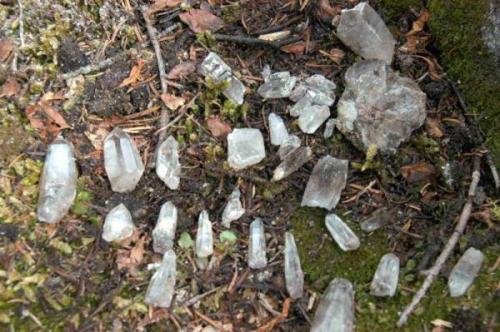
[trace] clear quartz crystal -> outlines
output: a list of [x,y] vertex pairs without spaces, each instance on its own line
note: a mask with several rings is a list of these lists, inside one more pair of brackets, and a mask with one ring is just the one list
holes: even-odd
[[370,290],[372,295],[382,297],[386,296],[390,297],[394,296],[396,291],[399,277],[400,261],[396,255],[390,253],[383,256],[380,261],[370,286]]
[[233,169],[240,170],[258,163],[266,157],[264,141],[262,134],[258,129],[248,128],[236,128],[227,136],[228,144],[228,160],[229,164]]
[[301,266],[300,259],[296,245],[294,237],[290,232],[286,232],[285,235],[285,278],[286,288],[289,294],[292,299],[297,299],[302,297],[303,293],[304,279],[304,275]]
[[222,214],[222,225],[227,228],[230,228],[230,224],[231,222],[239,219],[245,213],[245,209],[243,208],[240,200],[241,196],[240,190],[236,187],[231,194]]
[[388,212],[386,208],[380,208],[372,213],[368,218],[361,222],[360,226],[363,231],[366,232],[372,232],[378,229],[391,222],[392,218],[391,214]]
[[269,75],[263,84],[259,87],[257,91],[262,98],[269,99],[284,98],[289,97],[295,85],[297,79],[295,76],[291,76],[287,70],[286,72],[277,72]]
[[163,254],[168,250],[173,248],[173,246],[175,235],[177,223],[177,210],[172,202],[165,202],[161,207],[157,222],[155,227],[152,233],[153,243],[153,248],[155,252]]
[[277,146],[281,145],[284,140],[288,137],[288,132],[286,128],[285,124],[282,118],[281,117],[274,113],[270,113],[268,117],[269,128],[270,132],[270,136],[271,144]]
[[297,85],[290,96],[290,99],[295,102],[297,102],[306,96],[313,104],[330,106],[334,104],[335,99],[335,95],[336,85],[335,83],[327,79],[322,75],[317,74],[306,78],[304,82]]
[[474,281],[480,270],[485,257],[482,252],[472,247],[465,251],[465,252],[451,271],[448,281],[448,285],[451,297],[458,297],[463,295]]
[[358,249],[360,245],[359,239],[356,235],[337,215],[332,213],[333,214],[328,214],[325,218],[325,223],[328,230],[332,236],[335,241],[343,251],[349,251]]
[[124,204],[119,204],[110,211],[107,215],[103,226],[103,230],[102,237],[105,241],[109,242],[116,241],[121,241],[131,237],[135,229],[131,214]]
[[206,258],[213,254],[213,237],[212,224],[209,218],[208,212],[204,209],[199,216],[197,233],[196,238],[196,254],[198,258]]
[[321,158],[316,164],[308,181],[303,197],[301,206],[320,207],[330,210],[336,206],[340,199],[340,195],[346,184],[348,171],[348,160],[337,159],[327,155]]
[[172,190],[178,189],[180,181],[181,166],[179,160],[178,144],[176,140],[173,136],[169,136],[166,140],[161,143],[158,149],[156,159],[156,172],[159,178]]
[[272,181],[278,181],[288,176],[296,171],[306,163],[312,158],[312,152],[311,148],[307,147],[299,147],[287,155],[274,171]]
[[309,107],[301,110],[298,121],[299,128],[305,133],[309,134],[313,134],[330,116],[329,107],[324,105],[312,105]]
[[389,65],[392,61],[396,41],[382,19],[372,7],[366,2],[362,2],[351,9],[342,10],[339,23],[337,30],[337,36],[342,42],[357,54],[366,59],[378,59],[383,61]]
[[278,151],[281,160],[285,159],[288,154],[292,152],[296,149],[300,147],[301,143],[301,141],[299,137],[295,135],[288,135],[288,136],[282,143]]
[[76,165],[73,148],[65,139],[60,136],[54,140],[48,149],[40,182],[40,190],[37,211],[37,216],[40,221],[48,223],[55,223],[61,220],[70,208],[76,196],[76,184],[78,175]]
[[134,190],[144,171],[144,166],[137,148],[132,138],[119,127],[115,127],[107,136],[104,141],[104,159],[105,169],[111,184],[112,190],[116,192],[129,192]]
[[164,308],[168,308],[170,307],[175,290],[176,278],[176,253],[170,249],[165,252],[160,266],[154,273],[150,281],[145,298],[145,303],[154,306]]
[[255,269],[261,269],[267,266],[266,250],[266,243],[264,229],[264,224],[260,218],[256,218],[250,225],[250,231],[248,253],[248,264],[250,268]]
[[354,330],[354,292],[352,284],[348,280],[341,278],[335,278],[329,285],[321,298],[312,323],[311,332],[350,332]]
[[330,138],[333,135],[335,127],[336,121],[335,119],[330,119],[326,122],[323,137],[326,139]]

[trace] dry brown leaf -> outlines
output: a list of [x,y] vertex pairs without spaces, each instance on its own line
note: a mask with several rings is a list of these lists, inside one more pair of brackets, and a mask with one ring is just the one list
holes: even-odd
[[417,163],[408,165],[401,167],[400,172],[405,179],[409,183],[414,183],[424,181],[429,181],[433,179],[436,173],[436,169],[433,165],[423,161]]
[[27,117],[32,127],[37,130],[42,140],[48,142],[54,139],[62,129],[70,128],[64,118],[52,105],[52,101],[60,99],[60,93],[55,93],[49,92],[44,95],[37,104],[34,104],[27,107],[25,111]]
[[171,110],[177,110],[177,109],[185,104],[185,99],[182,97],[178,97],[172,94],[161,94],[161,99],[167,107]]
[[147,14],[150,15],[154,13],[162,10],[166,8],[170,8],[174,7],[178,5],[183,1],[181,0],[156,0],[149,8],[147,11]]
[[0,61],[4,62],[5,61],[7,60],[11,53],[13,49],[13,43],[10,39],[6,38],[4,38],[0,40]]
[[140,80],[141,76],[141,72],[144,67],[145,62],[141,59],[140,58],[132,68],[128,77],[124,79],[120,85],[117,87],[124,87],[135,83]]
[[438,119],[428,117],[425,122],[425,124],[427,131],[431,137],[437,138],[441,138],[444,134],[441,128],[440,127],[440,123]]
[[214,32],[222,28],[225,24],[223,20],[209,12],[204,10],[198,9],[193,9],[188,12],[182,13],[179,16],[182,22],[186,23],[192,31],[196,33],[201,32]]
[[196,69],[195,63],[191,61],[185,61],[173,67],[167,75],[168,80],[169,79],[184,79],[189,75],[195,71]]
[[335,49],[331,49],[329,52],[321,50],[319,52],[323,55],[327,57],[334,62],[339,65],[342,61],[345,55],[345,53],[342,49],[334,48]]
[[412,29],[405,35],[409,36],[414,35],[423,30],[427,21],[429,20],[431,15],[429,11],[427,9],[423,9],[420,13],[418,18],[417,20],[413,22]]
[[117,266],[119,270],[126,269],[130,272],[133,273],[137,271],[137,267],[142,263],[144,256],[145,249],[144,244],[146,238],[146,234],[140,238],[132,249],[128,250],[123,249],[119,250],[117,256],[116,260]]
[[20,85],[18,84],[16,79],[10,76],[0,88],[0,98],[5,97],[9,97],[13,96],[18,93],[20,89]]
[[433,59],[426,57],[418,55],[414,55],[415,57],[420,58],[426,62],[428,66],[429,76],[430,74],[431,79],[436,81],[441,80],[442,76],[438,73],[441,69],[441,68],[434,58]]
[[84,132],[85,135],[89,140],[95,149],[95,150],[99,151],[103,150],[103,143],[105,138],[109,132],[104,126],[100,126],[89,123],[88,125],[88,129]]
[[300,41],[295,43],[286,45],[282,47],[281,46],[281,51],[285,52],[285,53],[301,55],[304,54],[306,46],[305,42],[304,41]]
[[333,6],[331,5],[329,0],[319,0],[316,5],[316,17],[320,20],[326,23],[330,23],[335,16],[341,13],[341,6]]
[[224,137],[228,135],[232,130],[231,126],[223,121],[217,117],[213,116],[214,117],[210,117],[207,121],[207,126],[210,131],[214,137]]

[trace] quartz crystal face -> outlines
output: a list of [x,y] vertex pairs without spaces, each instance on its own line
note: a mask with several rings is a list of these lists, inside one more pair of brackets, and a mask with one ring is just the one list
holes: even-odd
[[325,219],[325,223],[328,230],[332,236],[334,240],[339,246],[343,251],[349,251],[358,249],[360,245],[359,239],[356,235],[337,215],[333,214],[328,214]]
[[170,135],[165,141],[161,143],[159,148],[158,148],[156,160],[156,172],[158,176],[170,189],[174,190],[178,189],[180,181],[181,166],[179,160],[178,144],[176,140]]
[[448,281],[448,285],[450,292],[450,296],[455,297],[462,296],[467,290],[473,282],[480,270],[484,259],[484,254],[480,251],[472,247],[467,250],[459,260],[452,270],[449,277]]
[[119,204],[108,213],[105,219],[102,236],[104,240],[108,242],[117,241],[121,241],[131,237],[135,229],[131,214],[124,204]]
[[395,294],[397,287],[399,276],[400,263],[399,258],[395,255],[391,253],[384,255],[380,261],[372,281],[370,288],[372,295],[382,297],[391,297]]
[[234,169],[239,170],[256,164],[263,160],[266,156],[263,136],[258,129],[246,128],[240,128],[232,130],[234,131],[227,136],[228,144],[228,161],[230,166]]

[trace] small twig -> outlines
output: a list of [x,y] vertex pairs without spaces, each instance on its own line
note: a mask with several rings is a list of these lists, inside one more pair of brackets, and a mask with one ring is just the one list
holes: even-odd
[[405,325],[410,315],[423,298],[435,279],[439,274],[442,267],[452,252],[460,237],[464,231],[470,216],[472,209],[473,201],[480,178],[480,157],[476,156],[474,160],[474,169],[472,175],[472,180],[469,188],[467,200],[464,206],[457,224],[453,233],[449,239],[443,250],[432,267],[428,272],[427,276],[418,292],[414,296],[411,303],[407,306],[397,322],[398,327]]
[[202,294],[197,295],[188,300],[180,305],[181,306],[191,306],[197,303],[202,299],[205,297],[214,293],[220,289],[220,287],[219,287],[212,289]]
[[211,325],[219,331],[226,331],[226,329],[217,322],[213,320],[196,310],[193,311],[202,319]]
[[289,38],[273,42],[256,38],[243,36],[237,36],[218,34],[214,34],[213,36],[216,40],[221,41],[226,41],[253,46],[264,46],[271,47],[278,50],[282,47],[289,44],[299,41],[302,39],[300,36],[293,36]]
[[300,16],[297,16],[281,24],[252,32],[252,35],[260,35],[264,34],[271,33],[282,30],[287,27],[297,22],[302,20],[304,17]]

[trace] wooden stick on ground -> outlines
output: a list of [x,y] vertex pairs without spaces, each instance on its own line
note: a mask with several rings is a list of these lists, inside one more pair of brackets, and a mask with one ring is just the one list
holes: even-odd
[[397,327],[401,327],[406,324],[408,318],[423,298],[437,276],[438,276],[443,265],[452,252],[460,237],[464,231],[470,216],[472,210],[473,200],[480,177],[480,157],[476,156],[474,160],[474,165],[471,182],[469,188],[467,200],[464,206],[457,224],[452,235],[449,239],[443,250],[430,270],[429,269],[425,280],[421,287],[414,296],[411,303],[407,306],[397,322]]

